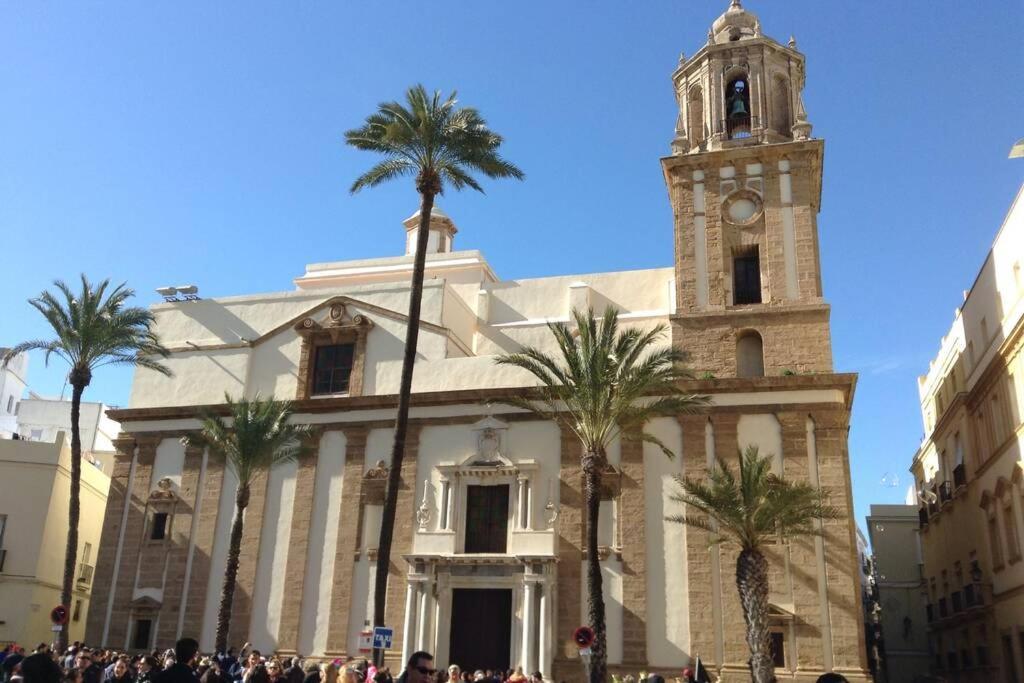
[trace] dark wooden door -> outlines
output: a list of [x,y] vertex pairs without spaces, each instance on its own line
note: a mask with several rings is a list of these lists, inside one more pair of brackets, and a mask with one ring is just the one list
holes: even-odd
[[761,287],[760,282],[759,259],[758,252],[754,251],[742,256],[734,256],[734,304],[746,304],[761,303]]
[[509,485],[498,486],[467,486],[465,553],[505,553],[507,549]]
[[512,591],[508,589],[453,589],[452,594],[452,611],[450,637],[449,661],[440,665],[458,664],[464,671],[472,672],[478,669],[507,670],[510,665],[512,605]]

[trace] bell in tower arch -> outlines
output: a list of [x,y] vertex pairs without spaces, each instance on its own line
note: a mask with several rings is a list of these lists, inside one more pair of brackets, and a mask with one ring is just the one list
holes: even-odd
[[748,117],[750,114],[747,104],[747,96],[744,80],[738,80],[733,82],[729,99],[729,118]]

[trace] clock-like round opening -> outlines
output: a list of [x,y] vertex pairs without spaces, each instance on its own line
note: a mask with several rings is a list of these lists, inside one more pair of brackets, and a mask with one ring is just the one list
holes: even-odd
[[758,208],[757,204],[749,198],[738,198],[729,204],[728,209],[728,213],[731,220],[736,223],[745,223],[751,220],[757,214]]

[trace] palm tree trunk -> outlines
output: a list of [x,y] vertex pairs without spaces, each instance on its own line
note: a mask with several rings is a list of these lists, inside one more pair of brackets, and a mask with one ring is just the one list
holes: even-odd
[[[417,182],[421,195],[420,218],[416,243],[405,345],[393,444],[387,487],[384,501],[377,554],[374,591],[374,626],[385,626],[385,613],[391,549],[407,429],[413,372],[417,349],[421,304],[430,219],[435,195],[434,189],[439,190],[439,180],[420,177]],[[379,666],[382,662],[383,651],[374,648],[373,659]]]
[[746,638],[751,655],[750,666],[753,683],[771,683],[775,680],[773,659],[771,653],[768,623],[768,597],[769,593],[768,572],[768,562],[759,550],[744,548],[739,554],[736,564],[736,581],[747,629]]
[[239,565],[240,549],[244,524],[244,512],[249,502],[250,489],[248,483],[241,483],[237,489],[236,498],[236,510],[230,536],[227,565],[225,571],[218,614],[215,647],[216,653],[227,652],[227,643],[231,617],[231,612]]
[[587,537],[586,543],[588,604],[588,615],[591,627],[595,634],[595,641],[592,647],[589,678],[590,683],[605,683],[607,664],[605,609],[603,594],[603,580],[598,549],[598,534],[601,496],[601,471],[604,460],[603,453],[586,453],[583,458]]
[[[88,380],[77,376],[73,370],[71,380],[73,389],[71,404],[71,475],[69,501],[68,529],[61,594],[61,602],[70,615],[73,584],[77,560],[78,533],[80,517],[80,493],[82,449],[80,435],[80,409],[81,399]],[[57,636],[56,651],[62,654],[66,651],[69,638],[69,624],[65,622]]]

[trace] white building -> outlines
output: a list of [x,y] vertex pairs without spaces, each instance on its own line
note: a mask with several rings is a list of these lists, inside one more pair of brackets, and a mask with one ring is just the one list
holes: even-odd
[[[18,416],[18,431],[21,437],[32,441],[55,442],[60,431],[70,435],[71,419],[71,404],[70,400],[48,399],[33,395],[29,398],[21,400]],[[83,453],[92,461],[100,464],[107,476],[112,473],[114,449],[112,441],[120,431],[120,425],[105,414],[110,408],[102,403],[83,401],[80,405],[79,427]]]
[[[0,361],[0,438],[10,438],[19,431],[17,417],[19,410],[19,404],[26,389],[27,383],[26,379],[29,359],[28,354],[22,353],[15,357],[5,366]],[[0,360],[5,357],[9,349],[0,347]]]

